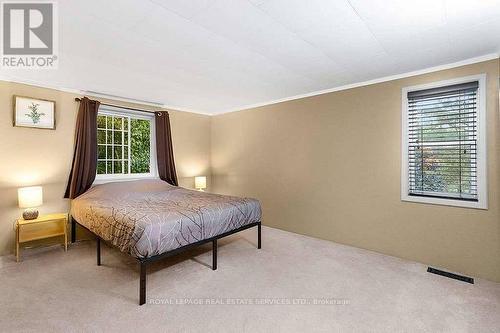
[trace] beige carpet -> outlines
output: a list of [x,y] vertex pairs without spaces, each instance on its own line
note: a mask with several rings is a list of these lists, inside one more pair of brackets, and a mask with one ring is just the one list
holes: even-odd
[[263,249],[256,250],[256,230],[250,230],[221,242],[219,249],[219,266],[216,272],[207,267],[211,262],[210,245],[152,267],[148,275],[148,298],[145,306],[138,306],[138,268],[135,261],[113,249],[103,247],[103,267],[95,266],[95,242],[79,242],[66,253],[59,247],[27,250],[23,252],[23,262],[16,264],[11,256],[0,259],[0,332],[27,331],[37,332],[100,331],[112,332],[149,331],[267,332],[272,331],[290,332],[375,331],[480,332],[500,332],[500,284],[478,279],[474,285],[445,278],[427,273],[424,265],[355,248],[263,227]]

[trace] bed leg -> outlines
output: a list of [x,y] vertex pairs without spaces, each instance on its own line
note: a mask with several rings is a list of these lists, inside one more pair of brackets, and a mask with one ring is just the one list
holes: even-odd
[[260,249],[261,249],[261,222],[259,222],[258,225],[258,243],[257,248]]
[[145,304],[146,300],[146,262],[142,262],[141,260],[140,265],[140,296],[139,305],[141,305]]
[[74,219],[72,217],[71,220],[71,243],[75,243],[76,239],[76,223]]
[[97,265],[100,266],[101,266],[101,241],[99,237],[97,239]]
[[218,247],[217,243],[217,239],[216,239],[212,241],[212,270],[216,270],[217,268],[217,247]]

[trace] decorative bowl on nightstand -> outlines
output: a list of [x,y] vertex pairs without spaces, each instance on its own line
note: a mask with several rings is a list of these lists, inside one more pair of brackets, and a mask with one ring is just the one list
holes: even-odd
[[38,218],[39,214],[38,210],[36,209],[32,209],[28,208],[23,211],[23,219],[26,220],[33,220]]

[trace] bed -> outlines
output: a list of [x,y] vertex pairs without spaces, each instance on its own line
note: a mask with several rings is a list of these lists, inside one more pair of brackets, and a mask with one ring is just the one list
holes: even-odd
[[75,232],[77,223],[97,236],[97,265],[101,264],[100,246],[102,241],[106,242],[138,260],[140,264],[140,272],[139,305],[145,304],[146,299],[146,276],[147,264],[173,255],[192,247],[211,242],[213,254],[212,270],[217,268],[217,240],[221,238],[252,227],[257,227],[258,233],[257,247],[261,249],[261,207],[259,201],[249,198],[242,198],[196,191],[174,186],[160,180],[140,180],[136,181],[115,182],[97,185],[75,199],[71,203],[72,227],[72,242],[75,242]]

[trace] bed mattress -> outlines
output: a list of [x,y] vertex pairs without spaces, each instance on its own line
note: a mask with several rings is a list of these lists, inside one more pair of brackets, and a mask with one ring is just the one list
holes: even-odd
[[104,240],[109,242],[124,252],[138,258],[145,258],[161,254],[180,247],[219,235],[238,228],[261,220],[261,207],[259,201],[249,198],[242,198],[196,191],[174,186],[160,180],[141,180],[137,181],[117,182],[97,185],[71,202],[71,213],[78,223],[84,226]]

